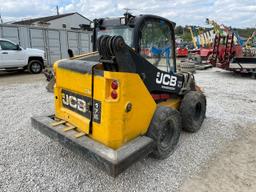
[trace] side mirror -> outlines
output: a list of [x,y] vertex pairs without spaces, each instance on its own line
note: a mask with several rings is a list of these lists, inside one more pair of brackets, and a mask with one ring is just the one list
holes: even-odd
[[18,43],[16,46],[16,50],[21,50],[21,49]]
[[94,22],[90,22],[90,28],[93,29],[95,28],[95,23]]
[[69,57],[70,58],[74,57],[74,54],[72,50],[70,49],[68,49],[68,53]]

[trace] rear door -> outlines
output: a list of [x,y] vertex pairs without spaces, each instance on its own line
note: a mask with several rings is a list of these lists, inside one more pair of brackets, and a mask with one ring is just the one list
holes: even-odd
[[9,41],[4,40],[0,40],[0,44],[1,48],[0,52],[1,56],[1,61],[2,59],[1,66],[4,67],[20,67],[26,65],[26,60],[25,55],[22,49],[17,49],[17,45]]
[[144,23],[141,30],[140,47],[140,54],[146,59],[153,65],[159,69],[163,71],[168,72],[173,71],[175,67],[174,60],[172,53],[174,48],[172,36],[173,30],[172,32],[171,28],[168,23],[162,20],[156,19],[147,19]]
[[48,58],[51,65],[53,65],[55,61],[59,60],[60,58],[61,60],[61,55],[60,32],[56,30],[48,30],[48,50],[50,54],[49,53],[49,58]]
[[68,37],[68,48],[72,50],[75,55],[79,55],[80,53],[79,49],[79,45],[78,41],[79,43],[78,33],[76,32],[69,32],[67,33]]

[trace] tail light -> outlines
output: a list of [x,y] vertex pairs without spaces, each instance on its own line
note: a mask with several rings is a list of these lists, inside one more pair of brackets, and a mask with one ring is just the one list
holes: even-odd
[[111,87],[113,90],[117,90],[118,88],[118,83],[115,79],[113,82],[112,80]]
[[118,93],[114,90],[112,90],[111,95],[112,100],[113,99],[117,99],[118,95]]
[[109,80],[109,86],[108,97],[113,100],[114,100],[118,99],[119,89],[119,82],[116,80],[111,80],[113,79]]

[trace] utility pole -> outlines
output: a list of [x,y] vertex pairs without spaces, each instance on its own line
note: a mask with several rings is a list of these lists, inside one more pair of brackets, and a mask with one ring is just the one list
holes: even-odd
[[59,15],[59,9],[58,4],[56,7],[57,15]]
[[0,24],[3,24],[3,20],[0,12]]

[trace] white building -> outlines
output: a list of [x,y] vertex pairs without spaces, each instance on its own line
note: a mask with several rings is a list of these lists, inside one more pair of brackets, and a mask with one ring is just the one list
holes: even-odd
[[24,20],[20,21],[14,22],[11,24],[22,25],[26,25],[33,26],[50,28],[59,29],[81,29],[80,25],[87,25],[89,26],[91,21],[87,18],[76,12],[72,13],[62,14],[50,16],[37,18]]

